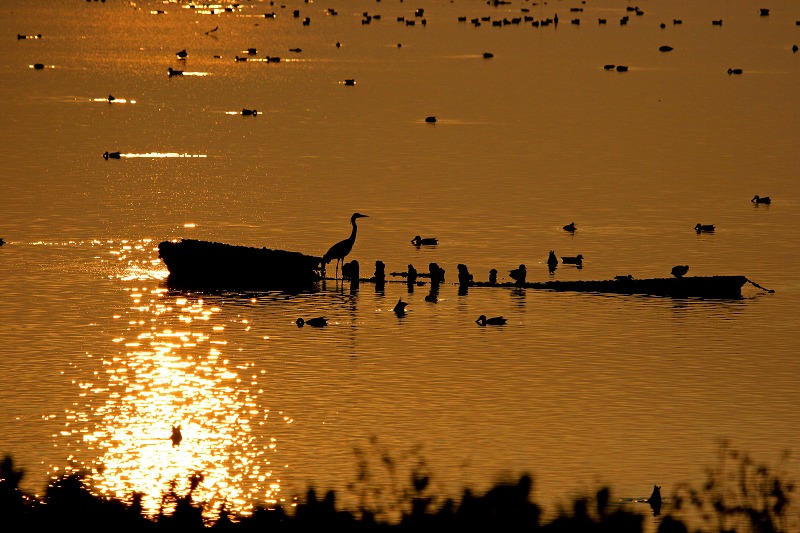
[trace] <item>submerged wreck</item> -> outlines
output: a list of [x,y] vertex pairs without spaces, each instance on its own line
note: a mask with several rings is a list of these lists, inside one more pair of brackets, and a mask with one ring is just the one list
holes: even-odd
[[205,241],[185,239],[178,241],[165,241],[158,244],[159,256],[170,271],[167,283],[170,287],[213,290],[278,290],[301,291],[314,289],[316,282],[322,279],[321,258],[302,254],[298,252],[241,246]]
[[[303,254],[298,252],[241,246],[188,239],[177,241],[165,241],[158,244],[159,256],[170,271],[167,283],[171,288],[210,290],[278,290],[296,292],[315,290],[325,277],[323,258]],[[518,276],[515,283],[498,283],[491,273],[489,282],[475,281],[464,265],[459,265],[458,285],[460,294],[465,294],[470,287],[504,287],[563,292],[583,292],[604,294],[643,295],[678,298],[742,299],[742,286],[748,283],[767,292],[773,293],[742,275],[696,276],[638,279],[626,275],[608,280],[585,280],[526,282],[524,277]],[[393,282],[414,285],[430,284],[434,295],[444,283],[444,269],[431,262],[430,273],[419,273],[409,264],[409,272],[390,273],[406,279]],[[371,282],[379,286],[387,282],[381,261],[376,261],[376,274],[370,278],[359,278],[357,260],[341,266],[345,277],[354,288],[361,282]]]
[[691,277],[635,279],[625,277],[612,280],[588,281],[552,281],[527,283],[523,286],[530,288],[557,291],[588,292],[639,295],[661,296],[677,298],[685,298],[738,299],[742,297],[742,288],[749,280],[744,276],[695,276]]

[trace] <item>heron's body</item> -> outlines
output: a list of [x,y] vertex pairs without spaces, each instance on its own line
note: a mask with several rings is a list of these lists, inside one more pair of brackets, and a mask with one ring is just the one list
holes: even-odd
[[346,239],[335,244],[326,252],[322,258],[323,267],[335,259],[336,261],[336,277],[338,277],[338,272],[339,264],[344,261],[344,258],[350,253],[355,242],[357,231],[356,218],[368,217],[359,213],[354,213],[351,217],[351,222],[352,228],[351,235]]

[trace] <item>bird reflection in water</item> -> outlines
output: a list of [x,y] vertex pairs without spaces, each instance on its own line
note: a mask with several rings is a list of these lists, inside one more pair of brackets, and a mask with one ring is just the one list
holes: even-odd
[[[203,513],[214,518],[224,501],[229,511],[248,514],[256,504],[273,504],[280,501],[280,480],[273,477],[271,462],[277,449],[277,440],[265,434],[270,410],[264,406],[256,376],[247,370],[253,363],[231,367],[223,351],[227,343],[220,308],[209,306],[202,300],[182,297],[166,301],[164,291],[135,289],[131,295],[136,303],[127,312],[131,316],[120,322],[122,333],[113,340],[116,353],[103,360],[103,372],[96,374],[95,382],[80,384],[89,399],[87,405],[70,414],[70,419],[83,421],[85,428],[73,423],[63,433],[75,463],[91,468],[90,481],[97,490],[125,501],[140,492],[143,512],[151,517],[157,515],[165,493],[184,495],[190,492],[189,475],[201,472],[202,478],[191,491],[193,499],[206,502]],[[153,328],[150,317],[168,325],[159,329]],[[291,417],[284,417],[284,423],[291,423]],[[191,447],[184,442],[191,435]]]

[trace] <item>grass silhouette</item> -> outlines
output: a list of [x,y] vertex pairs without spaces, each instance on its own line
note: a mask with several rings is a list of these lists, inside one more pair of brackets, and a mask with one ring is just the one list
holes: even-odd
[[[16,469],[9,455],[0,464],[0,531],[78,529],[85,532],[102,531],[126,532],[131,531],[292,531],[418,532],[467,531],[537,532],[588,532],[641,533],[644,527],[644,515],[613,504],[610,488],[601,488],[591,497],[574,499],[570,510],[562,510],[556,518],[543,524],[541,508],[530,499],[533,482],[531,475],[521,475],[516,481],[498,482],[481,495],[465,489],[459,502],[448,498],[439,504],[430,492],[430,478],[421,459],[411,472],[408,486],[393,499],[370,498],[364,489],[358,511],[337,509],[335,491],[328,491],[321,498],[312,487],[291,514],[281,506],[259,507],[246,516],[234,515],[222,507],[216,520],[209,522],[203,518],[204,503],[193,500],[193,492],[203,481],[203,474],[191,474],[188,492],[178,495],[173,487],[163,496],[161,508],[155,517],[149,518],[142,513],[141,494],[132,494],[130,502],[94,495],[80,473],[62,476],[48,486],[42,499],[33,498],[18,487],[25,472]],[[657,533],[688,533],[690,529],[683,514],[698,516],[702,524],[691,531],[710,533],[783,533],[798,530],[798,515],[789,513],[794,484],[780,478],[781,472],[776,472],[722,443],[718,465],[708,470],[708,478],[700,488],[682,484],[668,500],[674,502],[667,514],[658,520]],[[396,475],[397,463],[388,453],[380,458],[391,475]],[[358,475],[359,483],[368,485],[369,475],[363,462]]]

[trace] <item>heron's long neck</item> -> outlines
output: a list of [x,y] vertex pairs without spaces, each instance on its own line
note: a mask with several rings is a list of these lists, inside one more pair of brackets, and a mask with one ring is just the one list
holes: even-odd
[[351,222],[353,228],[349,239],[353,244],[356,238],[357,231],[357,227],[355,219],[352,219]]

